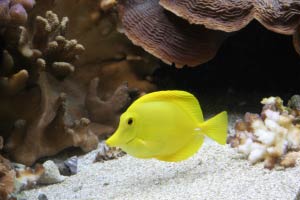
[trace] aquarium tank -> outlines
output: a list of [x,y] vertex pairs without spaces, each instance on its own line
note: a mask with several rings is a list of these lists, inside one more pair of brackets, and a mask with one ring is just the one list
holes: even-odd
[[300,200],[300,0],[294,0],[57,0],[0,0],[0,200],[170,200],[240,200],[244,199],[279,200]]

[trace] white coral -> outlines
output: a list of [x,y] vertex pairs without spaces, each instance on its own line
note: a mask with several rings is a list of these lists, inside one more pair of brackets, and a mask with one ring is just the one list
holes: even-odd
[[245,143],[239,146],[238,147],[238,152],[242,153],[247,155],[250,154],[251,150],[251,145],[253,144],[253,140],[250,138],[248,138]]
[[255,130],[254,134],[256,135],[258,140],[263,143],[263,144],[268,145],[268,146],[273,144],[275,140],[275,133],[271,131],[259,129],[257,130]]
[[251,164],[254,164],[259,161],[264,159],[264,158],[266,154],[266,147],[263,145],[257,143],[253,143],[251,146],[251,151],[248,157],[248,161],[249,160]]
[[279,124],[280,125],[286,128],[290,128],[288,127],[293,126],[292,122],[294,118],[294,116],[285,114],[286,115],[280,115],[278,122]]
[[280,117],[280,113],[276,111],[273,111],[269,109],[268,108],[265,112],[266,117],[271,120],[277,122],[278,121]]
[[263,121],[259,119],[257,119],[253,121],[251,125],[251,126],[254,130],[257,129],[261,129],[266,130],[266,128]]
[[299,149],[300,147],[300,129],[298,127],[294,126],[290,127],[288,136],[287,137],[288,144],[289,148],[294,149]]
[[275,104],[276,103],[276,99],[278,98],[275,97],[271,97],[267,98],[262,98],[264,99],[260,102],[263,104]]
[[[239,144],[237,147],[238,152],[242,153],[248,156],[250,163],[254,164],[262,160],[265,160],[265,167],[270,168],[274,167],[275,164],[280,162],[286,154],[292,151],[300,151],[300,124],[296,125],[293,123],[297,117],[295,113],[283,106],[282,100],[278,97],[271,97],[269,98],[264,98],[261,103],[265,104],[262,112],[262,116],[265,116],[264,120],[261,118],[257,118],[252,121],[247,121],[249,113],[245,115],[244,126],[248,126],[247,130],[252,130],[252,132],[248,132],[246,131],[242,132],[237,129],[236,132],[236,138],[238,138]],[[290,164],[286,164],[282,161],[280,164],[283,166],[291,166]],[[292,164],[296,163],[293,160]],[[241,120],[239,123],[243,123]],[[250,122],[250,124],[246,124]]]
[[276,122],[267,118],[264,122],[265,122],[265,126],[271,131],[275,133],[287,133],[287,129],[281,126]]

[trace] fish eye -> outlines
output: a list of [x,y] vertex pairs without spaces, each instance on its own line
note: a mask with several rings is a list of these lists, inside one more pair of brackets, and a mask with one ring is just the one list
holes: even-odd
[[131,118],[129,118],[127,122],[129,124],[127,125],[132,125],[133,123],[133,119]]

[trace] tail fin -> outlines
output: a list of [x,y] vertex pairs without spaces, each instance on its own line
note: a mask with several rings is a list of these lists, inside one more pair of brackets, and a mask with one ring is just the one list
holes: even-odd
[[222,112],[210,119],[200,124],[200,127],[204,134],[206,135],[220,144],[226,144],[227,134],[228,119],[226,110]]

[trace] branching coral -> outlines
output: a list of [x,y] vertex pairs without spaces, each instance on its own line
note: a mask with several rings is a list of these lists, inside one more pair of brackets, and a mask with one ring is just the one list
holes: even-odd
[[[36,19],[35,30],[31,38],[26,28],[21,27],[20,30],[19,40],[17,44],[18,58],[17,62],[25,61],[26,70],[20,71],[25,73],[31,79],[22,82],[18,79],[17,83],[24,83],[29,85],[36,84],[40,87],[40,109],[37,113],[38,117],[34,119],[25,121],[23,120],[18,120],[5,148],[12,155],[14,159],[22,163],[31,164],[38,158],[42,156],[54,154],[68,146],[72,146],[72,142],[67,140],[69,145],[57,141],[54,149],[51,145],[54,143],[46,140],[50,138],[44,134],[55,118],[62,124],[64,124],[59,120],[64,114],[63,104],[66,98],[62,94],[56,95],[48,80],[52,75],[47,75],[47,71],[58,78],[64,78],[74,71],[74,66],[71,64],[84,49],[82,45],[78,44],[76,40],[65,40],[64,35],[68,19],[64,18],[60,21],[55,13],[48,11],[45,18],[38,16]],[[10,84],[18,88],[16,84]],[[17,93],[16,88],[13,93]],[[11,89],[9,94],[12,94]]]
[[33,46],[41,51],[46,61],[46,70],[57,76],[55,77],[64,78],[74,71],[75,67],[70,63],[75,61],[79,55],[84,52],[84,47],[75,40],[68,40],[64,37],[66,30],[68,22],[68,18],[64,17],[60,22],[58,18],[53,12],[50,11],[46,13],[46,18],[38,16],[36,19],[35,30],[33,37]]
[[35,2],[34,0],[2,0],[0,3],[0,14],[1,12],[0,19],[0,24],[3,25],[10,24],[16,26],[23,24],[26,22],[28,15],[26,11],[27,10],[31,9],[34,6]]
[[49,79],[53,81],[44,71],[40,75],[38,82],[39,83],[41,92],[40,109],[37,113],[37,116],[28,124],[24,121],[18,121],[13,132],[11,133],[11,137],[6,145],[6,149],[15,160],[30,165],[38,158],[49,155],[55,154],[65,148],[71,146],[80,146],[86,150],[90,150],[96,146],[98,140],[97,140],[96,136],[90,135],[93,133],[89,132],[87,128],[89,121],[82,119],[78,122],[67,122],[68,118],[66,115],[66,97],[63,93],[57,94],[51,86]]
[[293,96],[289,103],[289,107],[283,106],[283,101],[278,97],[272,97],[263,99],[262,102],[264,105],[261,115],[246,113],[244,119],[237,122],[235,126],[235,135],[228,140],[232,147],[237,147],[238,151],[248,156],[248,160],[253,164],[262,160],[265,162],[265,167],[271,169],[277,164],[286,167],[294,166],[296,161],[299,157],[300,143],[300,138],[299,111],[300,100],[299,96]]
[[[118,121],[118,117],[137,93],[121,83],[128,81],[129,87],[137,88],[143,91],[153,90],[153,85],[145,80],[146,76],[151,73],[156,66],[152,62],[152,58],[144,57],[145,53],[138,48],[132,46],[128,40],[121,34],[117,33],[115,23],[112,19],[118,19],[105,9],[105,17],[99,19],[92,18],[91,14],[104,12],[104,7],[113,5],[109,0],[103,8],[95,2],[75,1],[59,1],[54,9],[63,13],[72,10],[69,14],[74,22],[70,28],[72,33],[67,33],[68,18],[64,17],[60,20],[58,16],[51,11],[47,11],[45,17],[35,15],[44,15],[41,11],[45,10],[45,4],[51,4],[52,0],[46,1],[37,1],[36,6],[31,11],[28,16],[30,20],[21,27],[17,26],[3,25],[3,30],[0,34],[0,50],[3,55],[0,60],[3,64],[0,70],[0,96],[0,125],[1,135],[5,138],[4,149],[13,160],[29,165],[33,164],[38,158],[53,155],[68,147],[79,147],[84,151],[89,151],[97,147],[98,138],[112,133]],[[85,45],[89,46],[86,52],[84,47],[75,40],[69,40],[65,38],[77,36]],[[107,27],[111,27],[113,31],[107,32],[99,38],[99,31]],[[89,91],[90,80],[100,77],[99,86],[93,80]],[[99,100],[98,104],[90,100],[94,98]],[[95,31],[89,32],[90,27],[96,27]],[[94,37],[81,37],[87,33]],[[149,63],[140,68],[141,63]],[[79,14],[83,21],[77,20]],[[75,9],[66,9],[73,5]],[[97,27],[97,19],[101,26]],[[124,100],[118,100],[119,96]]]
[[[133,87],[145,92],[150,91],[155,89],[155,85],[146,80],[146,77],[151,75],[158,66],[156,59],[138,47],[133,45],[132,42],[127,39],[125,35],[119,32],[120,28],[120,24],[115,7],[110,7],[115,5],[116,1],[110,0],[91,1],[87,0],[76,1],[71,0],[57,1],[56,6],[52,9],[57,13],[67,15],[70,20],[69,30],[66,34],[68,37],[75,38],[87,48],[76,63],[78,67],[72,76],[84,86],[88,86],[90,81],[96,77],[100,77],[99,92],[101,89],[101,97],[105,99],[109,98],[122,83],[128,82],[129,87]],[[100,6],[107,3],[111,9],[104,9]]]
[[18,46],[19,41],[18,41],[21,30],[19,26],[25,24],[28,16],[26,10],[31,9],[36,2],[32,0],[19,0],[12,1],[8,0],[0,1],[0,28],[1,32],[0,37],[2,41],[0,48],[1,65],[0,72],[0,93],[13,94],[24,88],[29,77],[28,70],[21,67],[15,67],[15,62],[12,54],[19,53],[14,50],[18,50],[14,47]]
[[86,101],[86,106],[89,113],[89,115],[92,121],[97,122],[101,124],[113,125],[117,125],[119,120],[118,117],[125,109],[128,105],[130,102],[130,98],[131,100],[130,94],[134,94],[135,92],[137,95],[137,91],[135,90],[130,91],[127,85],[128,84],[124,84],[117,88],[117,89],[111,97],[106,101],[105,101],[98,97],[97,91],[99,80],[100,79],[96,78],[91,81],[88,93],[87,94]]
[[[57,93],[57,88],[53,87],[57,81],[47,73],[43,72],[40,75],[38,83],[39,83],[41,92],[41,107],[34,119],[31,123],[27,125],[23,121],[18,121],[8,143],[6,144],[6,148],[16,161],[28,164],[32,163],[38,158],[49,155],[53,155],[67,147],[74,146],[80,147],[85,151],[89,151],[97,147],[98,141],[98,136],[111,133],[121,111],[118,107],[121,109],[128,105],[131,99],[129,95],[129,91],[127,87],[122,86],[118,89],[113,97],[109,101],[105,102],[94,96],[98,85],[91,83],[91,92],[88,94],[86,103],[88,111],[90,109],[90,116],[93,122],[97,122],[100,124],[90,123],[89,119],[83,117],[77,120],[73,113],[80,112],[80,110],[75,110],[71,102],[64,93]],[[123,95],[125,97],[122,102],[118,102]]]
[[46,13],[46,18],[38,16],[35,22],[35,29],[32,37],[29,35],[28,30],[24,27],[18,27],[6,28],[3,35],[3,39],[8,43],[5,45],[7,49],[2,52],[3,74],[10,74],[17,70],[17,72],[9,77],[3,77],[0,85],[4,93],[13,95],[26,87],[28,83],[31,84],[37,81],[40,71],[47,70],[59,78],[64,78],[72,72],[74,71],[74,66],[70,63],[76,59],[77,55],[81,54],[84,50],[82,45],[78,44],[76,40],[66,40],[64,36],[68,20],[68,18],[63,18],[60,23],[57,15],[50,11]]

